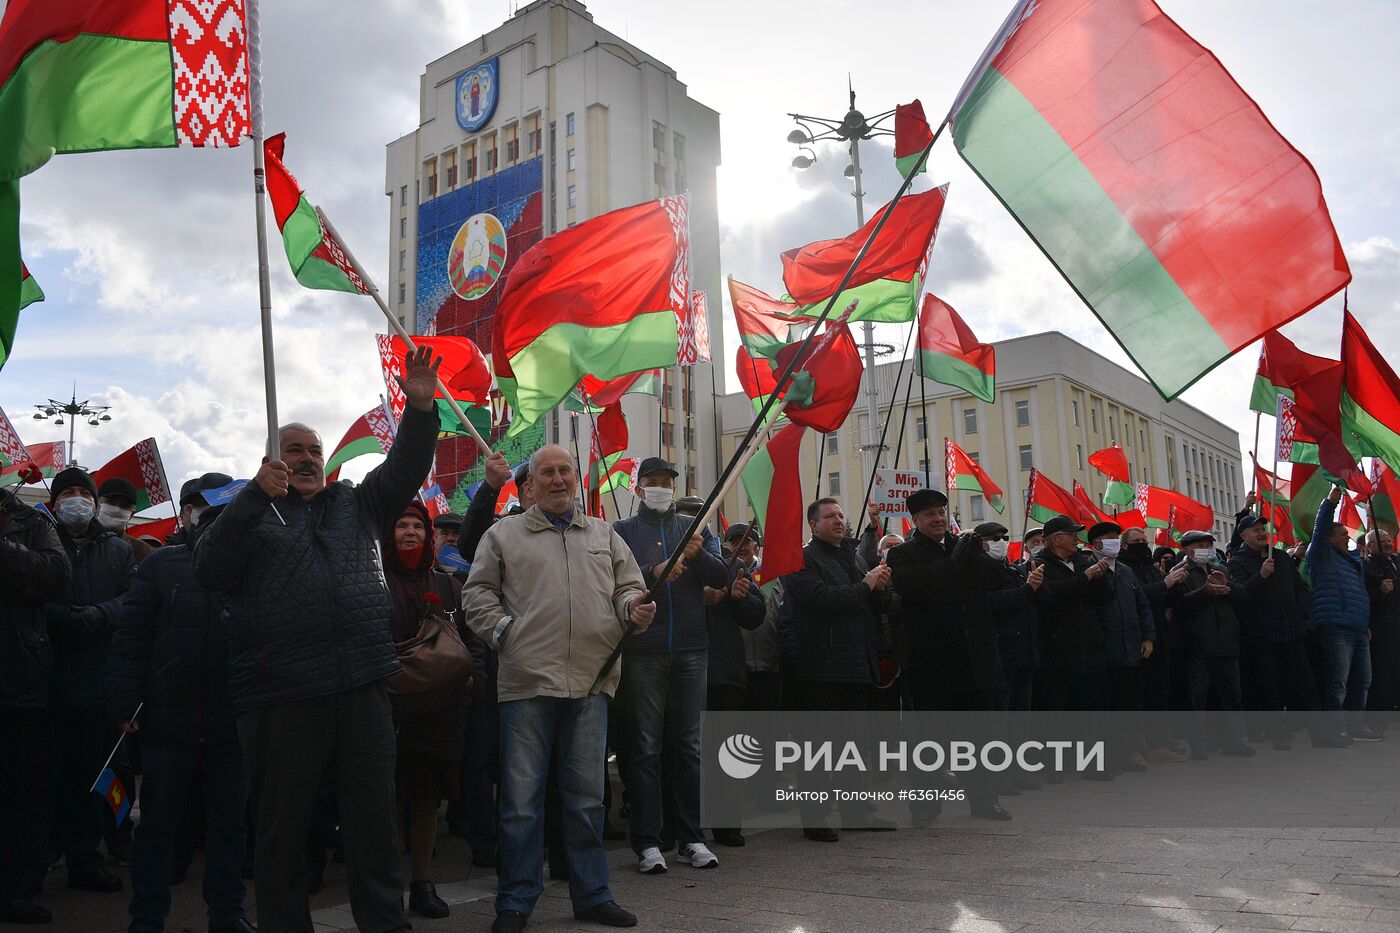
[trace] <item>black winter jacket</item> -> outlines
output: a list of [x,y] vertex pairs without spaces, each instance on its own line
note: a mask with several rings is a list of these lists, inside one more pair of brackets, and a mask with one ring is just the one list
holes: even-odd
[[1297,563],[1283,549],[1275,548],[1272,552],[1275,568],[1271,576],[1264,578],[1260,573],[1264,558],[1260,553],[1242,545],[1233,552],[1228,563],[1228,572],[1232,581],[1243,586],[1247,597],[1238,608],[1242,636],[1247,640],[1270,643],[1289,642],[1302,638],[1306,632],[1311,596],[1298,571]]
[[1105,573],[1113,592],[1113,600],[1098,606],[1099,619],[1104,641],[1104,657],[1106,665],[1112,667],[1132,667],[1141,665],[1142,642],[1156,640],[1155,621],[1152,610],[1138,577],[1130,567],[1115,560],[1114,568]]
[[1167,590],[1164,574],[1150,558],[1142,561],[1134,560],[1126,551],[1118,557],[1118,565],[1131,570],[1136,576],[1150,607],[1153,616],[1154,642],[1153,659],[1163,657],[1168,652],[1176,650],[1178,638],[1175,624],[1169,617],[1167,610]]
[[869,569],[856,552],[856,542],[845,538],[839,548],[815,538],[804,547],[804,568],[784,578],[792,613],[779,615],[778,624],[785,655],[793,659],[798,681],[816,683],[855,683],[874,684],[878,680],[878,656],[885,646],[881,630],[881,612],[887,601],[887,590],[873,593],[862,579]]
[[[1371,608],[1370,627],[1372,638],[1384,641],[1393,641],[1400,638],[1400,571],[1394,558],[1373,554],[1364,565],[1366,582]],[[1392,581],[1390,593],[1383,592],[1383,582],[1388,579]]]
[[275,502],[285,526],[272,511],[272,501],[256,482],[249,483],[196,540],[193,571],[203,586],[229,598],[229,679],[235,711],[337,693],[389,676],[399,669],[390,629],[391,605],[378,550],[383,527],[399,515],[417,492],[431,467],[438,427],[436,411],[421,411],[409,406],[385,462],[370,472],[359,487],[347,480],[331,484],[308,501],[293,493]]
[[[624,657],[641,653],[668,653],[704,650],[709,646],[703,587],[723,588],[728,585],[725,563],[721,557],[719,543],[707,529],[702,532],[702,545],[694,559],[687,561],[687,568],[676,580],[662,584],[656,594],[657,613],[649,628],[626,638]],[[639,507],[636,516],[614,522],[614,528],[633,553],[648,588],[653,584],[653,568],[665,563],[692,521],[690,516],[679,515],[674,508],[659,514],[648,507]]]
[[1039,606],[1049,600],[1043,588],[1033,591],[1027,582],[1025,564],[1011,565],[1001,562],[1002,566],[1002,586],[988,596],[995,623],[999,656],[1004,671],[1036,667],[1039,662]]
[[1045,565],[1044,581],[1041,588],[1045,595],[1040,610],[1040,630],[1041,668],[1059,672],[1088,673],[1102,670],[1105,665],[1103,636],[1096,607],[1113,600],[1113,590],[1106,574],[1089,581],[1084,572],[1096,562],[1091,555],[1078,550],[1071,556],[1072,570],[1047,550],[1035,561]]
[[1209,571],[1225,569],[1218,564],[1206,566],[1190,563],[1187,578],[1170,591],[1168,601],[1178,621],[1188,657],[1237,657],[1240,652],[1240,626],[1238,613],[1247,600],[1245,589],[1238,583],[1230,582],[1231,593],[1214,597],[1206,588]]
[[[709,633],[709,652],[707,674],[707,684],[743,687],[747,687],[747,669],[743,631],[756,629],[764,622],[766,610],[764,596],[750,578],[750,590],[743,599],[733,599],[727,590],[717,604],[706,606],[706,620]],[[730,588],[743,571],[736,561],[729,572]],[[731,559],[731,552],[726,548],[721,551],[726,563]]]
[[188,543],[160,548],[139,565],[131,587],[116,613],[106,676],[107,705],[113,722],[128,721],[139,704],[145,702],[139,720],[142,743],[165,746],[225,743],[238,739],[228,687],[227,633],[222,598],[205,590],[193,574],[192,548]]
[[66,591],[45,605],[49,636],[53,647],[53,664],[50,682],[51,705],[56,708],[105,706],[104,680],[114,616],[135,572],[135,554],[122,536],[102,528],[94,518],[85,537],[75,540],[61,525],[57,532],[74,570]]
[[45,708],[49,705],[52,655],[43,600],[62,595],[71,577],[71,566],[53,523],[5,490],[0,490],[0,707]]

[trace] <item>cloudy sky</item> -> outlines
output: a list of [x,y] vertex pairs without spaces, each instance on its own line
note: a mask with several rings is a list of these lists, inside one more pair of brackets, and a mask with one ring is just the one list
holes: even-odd
[[[98,429],[78,426],[79,460],[94,467],[146,435],[157,437],[173,484],[209,468],[247,476],[255,467],[265,433],[249,149],[224,151],[159,151],[63,156],[24,180],[22,230],[26,259],[49,299],[24,313],[12,359],[0,373],[0,402],[29,443],[66,437],[66,429],[31,420],[34,402],[71,393],[114,408],[113,422]],[[788,111],[841,115],[849,72],[862,109],[871,114],[918,97],[932,119],[942,114],[1010,4],[961,0],[657,3],[652,0],[593,0],[587,7],[600,24],[674,66],[694,97],[721,112],[723,161],[719,176],[724,272],[780,293],[779,251],[855,227],[844,153],[831,147],[805,173],[791,170]],[[1400,359],[1400,69],[1392,44],[1400,28],[1400,5],[1388,0],[1334,4],[1296,0],[1161,0],[1166,11],[1222,60],[1278,127],[1316,166],[1355,276],[1350,305],[1386,355]],[[384,282],[387,260],[383,145],[415,127],[418,80],[425,64],[499,24],[511,14],[508,0],[300,0],[264,4],[263,50],[268,131],[288,131],[287,161],[363,261]],[[944,139],[919,187],[950,181],[952,188],[929,282],[986,340],[1055,328],[1126,364],[1126,357]],[[280,417],[321,426],[329,445],[383,391],[371,335],[382,328],[369,299],[301,289],[291,277],[269,216]],[[1238,428],[1249,447],[1254,423],[1245,406],[1258,352],[1248,348],[1187,392],[1184,399]],[[1285,330],[1308,351],[1337,355],[1339,300],[1321,307]],[[870,209],[892,196],[899,180],[879,139],[862,151]]]

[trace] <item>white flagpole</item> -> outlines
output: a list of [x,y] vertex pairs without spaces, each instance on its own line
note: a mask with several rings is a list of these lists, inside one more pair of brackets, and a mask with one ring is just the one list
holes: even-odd
[[272,331],[270,279],[265,217],[265,167],[263,147],[263,123],[258,0],[247,0],[247,19],[251,85],[250,89],[254,179],[261,330],[268,437],[266,448],[269,459],[277,459],[281,453],[278,439],[279,423],[277,414],[275,370]]

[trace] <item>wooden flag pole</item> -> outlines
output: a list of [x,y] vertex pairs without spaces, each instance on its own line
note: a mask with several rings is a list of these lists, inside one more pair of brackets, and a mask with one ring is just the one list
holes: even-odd
[[[317,206],[316,213],[323,227],[342,249],[350,266],[361,279],[395,333],[404,341],[410,352],[417,349],[417,345],[398,318],[389,308],[372,279],[360,264],[321,209]],[[440,377],[435,377],[438,388],[453,413],[468,431],[485,456],[491,455],[493,451],[468,418],[458,402],[450,393]]]

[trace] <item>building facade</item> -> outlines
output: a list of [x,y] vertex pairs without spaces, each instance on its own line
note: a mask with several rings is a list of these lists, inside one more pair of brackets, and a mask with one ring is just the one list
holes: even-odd
[[[692,99],[672,68],[601,27],[578,0],[538,0],[522,7],[500,26],[428,65],[420,78],[419,127],[387,145],[385,192],[389,199],[389,301],[410,332],[469,336],[488,354],[499,291],[516,259],[546,235],[611,210],[668,195],[688,193],[692,289],[706,293],[714,360],[723,360],[716,174],[720,153],[719,114]],[[688,463],[687,488],[704,490],[715,478],[713,450],[698,451],[697,424],[710,424],[718,407],[711,367],[703,363],[665,372],[660,396],[628,396],[624,401],[634,454],[659,454],[679,464]],[[501,447],[514,463],[544,442],[578,443],[581,459],[587,461],[591,435],[590,418],[558,411]],[[456,438],[439,445],[437,476],[456,509],[466,505],[459,490],[480,477],[476,445]]]
[[[888,420],[881,467],[926,472],[931,487],[944,488],[944,437],[952,439],[980,464],[1004,492],[1005,511],[999,515],[979,495],[954,490],[950,501],[963,527],[996,519],[1019,536],[1026,526],[1026,491],[1032,466],[1068,491],[1079,480],[1096,503],[1100,502],[1108,479],[1086,462],[1090,453],[1116,443],[1123,447],[1131,466],[1130,480],[1174,489],[1213,507],[1217,540],[1227,542],[1244,495],[1242,459],[1238,432],[1182,401],[1164,402],[1146,380],[1059,333],[1050,332],[997,342],[997,398],[992,404],[920,377],[894,361],[877,366],[875,377],[882,422]],[[862,465],[860,445],[865,442],[867,415],[857,407],[840,431],[825,435],[809,431],[802,445],[801,470],[805,500],[827,495],[839,498],[853,523],[861,513],[870,477]],[[754,417],[748,397],[739,392],[724,397],[721,444],[726,458],[731,456]],[[750,506],[740,483],[724,500],[728,520],[749,520]],[[905,414],[906,387],[910,401]]]

